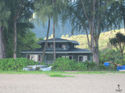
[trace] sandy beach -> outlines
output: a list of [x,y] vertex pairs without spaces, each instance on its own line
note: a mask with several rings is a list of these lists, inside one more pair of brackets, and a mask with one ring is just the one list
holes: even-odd
[[123,91],[120,93],[125,93],[125,74],[75,74],[74,77],[67,77],[63,78],[59,77],[49,77],[48,75],[42,74],[0,74],[0,93],[118,93],[115,91],[117,88],[117,84],[121,84],[120,85]]

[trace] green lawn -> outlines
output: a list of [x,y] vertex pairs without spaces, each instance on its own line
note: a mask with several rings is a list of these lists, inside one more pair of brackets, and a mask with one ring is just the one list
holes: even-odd
[[113,74],[118,73],[125,73],[125,72],[111,71],[63,71],[65,72],[61,71],[63,72],[59,71],[44,71],[46,72],[40,71],[0,71],[0,74],[102,74],[115,73]]

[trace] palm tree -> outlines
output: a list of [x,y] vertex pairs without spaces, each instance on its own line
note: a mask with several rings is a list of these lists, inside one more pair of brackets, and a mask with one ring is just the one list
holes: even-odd
[[48,27],[47,32],[45,45],[43,51],[41,62],[43,62],[43,61],[45,54],[48,41],[49,34],[50,28],[50,18],[48,18]]
[[52,15],[51,16],[52,12],[52,9],[51,0],[37,0],[35,3],[35,8],[36,18],[38,22],[42,21],[43,24],[41,25],[44,25],[48,19],[48,25],[47,30],[46,39],[44,47],[45,48],[41,51],[43,52],[42,55],[41,62],[43,62],[46,50],[47,46],[48,39],[50,30],[50,22]]
[[[61,12],[61,11],[63,8],[64,1],[60,0],[38,0],[38,2],[37,0],[35,4],[36,10],[36,14],[39,20],[40,19],[43,23],[46,22],[46,19],[53,19],[53,43],[54,53],[53,60],[57,59],[56,58],[56,49],[55,45],[56,47],[55,38],[55,27],[58,22],[58,18]],[[47,30],[46,40],[42,56],[42,62],[45,54],[48,38],[49,32],[48,31],[50,30]],[[48,24],[48,28],[51,28],[49,26],[51,25]]]

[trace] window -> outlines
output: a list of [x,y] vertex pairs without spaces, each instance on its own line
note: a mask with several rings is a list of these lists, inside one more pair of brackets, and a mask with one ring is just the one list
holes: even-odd
[[59,44],[59,48],[62,48],[62,44]]
[[87,59],[87,56],[78,56],[78,61],[84,62],[87,61],[88,57]]
[[61,56],[62,58],[66,58],[66,56]]
[[61,57],[66,58],[73,59],[73,56],[63,56]]
[[65,56],[65,58],[69,58],[69,56]]
[[65,50],[66,49],[66,45],[64,44],[62,44],[62,48]]
[[30,60],[37,61],[38,61],[38,55],[32,54],[30,56]]
[[78,58],[79,59],[77,60],[82,62],[83,60],[83,56],[79,56]]

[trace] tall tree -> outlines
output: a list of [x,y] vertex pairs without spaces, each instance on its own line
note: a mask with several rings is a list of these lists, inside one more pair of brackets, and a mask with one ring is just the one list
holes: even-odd
[[49,35],[50,27],[50,17],[48,20],[48,27],[47,32],[45,45],[43,50],[42,59],[41,61],[42,63],[45,55],[46,49],[47,46],[48,48],[47,44]]
[[[48,21],[49,19],[53,19],[53,42],[54,40],[53,44],[54,52],[54,56],[53,57],[55,61],[56,57],[56,52],[55,45],[56,47],[55,42],[55,27],[58,22],[58,18],[61,12],[64,7],[65,3],[63,2],[66,0],[61,1],[63,0],[40,0],[36,1],[36,6],[35,4],[36,8],[36,11],[37,9],[36,14],[38,16],[38,20],[40,18],[42,21],[44,23],[48,17]],[[46,40],[42,56],[42,61],[45,54],[46,48],[46,47],[48,39],[48,34],[49,36],[48,32],[49,33],[47,29],[47,33]]]
[[[107,11],[109,7],[109,6],[112,2],[112,0],[111,1],[103,0],[77,0],[71,4],[70,5],[69,10],[70,8],[69,13],[72,23],[74,27],[75,28],[76,28],[85,32],[87,36],[88,44],[88,45],[91,50],[93,54],[93,61],[97,63],[98,65],[99,61],[99,42],[98,44],[100,33],[106,29],[104,28],[108,28],[109,26],[109,22],[107,20],[109,16],[108,17]],[[90,34],[90,37],[87,35]]]
[[48,41],[47,43],[48,39],[50,30],[50,25],[52,14],[51,16],[52,12],[52,5],[50,4],[52,4],[51,0],[45,0],[47,1],[43,0],[37,0],[35,3],[35,10],[36,18],[38,22],[43,23],[42,25],[44,25],[48,19],[48,24],[46,37],[46,41],[44,47],[42,51],[43,52],[42,55],[41,62],[43,62],[46,50],[46,48],[49,46],[47,45]]
[[[17,24],[18,24],[20,20],[21,22],[24,16],[25,16],[26,19],[27,17],[31,16],[32,6],[33,1],[31,0],[24,0],[26,1],[20,0],[14,0],[12,1],[8,1],[8,7],[10,8],[11,12],[11,16],[13,24],[14,37],[13,41],[14,39],[13,44],[13,48],[14,46],[13,51],[13,58],[16,58],[17,46]],[[29,15],[27,15],[28,12]],[[29,13],[30,11],[30,15]]]
[[6,8],[6,2],[2,0],[0,0],[0,59],[4,57],[5,57],[5,48],[3,40],[3,29],[7,27],[7,21],[10,14],[9,10]]

